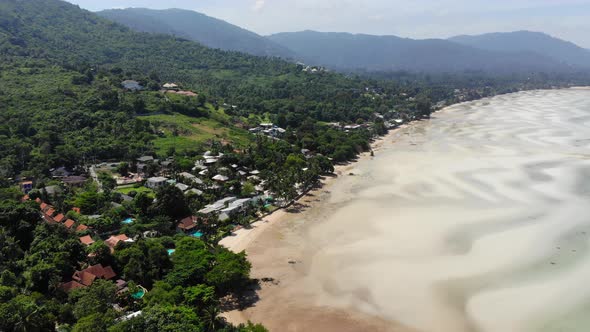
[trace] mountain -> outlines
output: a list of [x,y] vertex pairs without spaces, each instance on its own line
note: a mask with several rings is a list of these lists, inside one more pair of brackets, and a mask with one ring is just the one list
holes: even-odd
[[259,56],[274,56],[286,58],[293,57],[293,53],[288,49],[269,40],[257,34],[226,22],[197,12],[179,9],[155,10],[140,8],[131,8],[127,9],[107,10],[96,13],[105,18],[127,26],[137,31],[166,34],[173,35],[195,41],[209,47],[225,50],[237,51]]
[[303,61],[313,64],[322,65],[338,69],[347,70],[389,71],[396,70],[424,71],[429,72],[450,72],[472,70],[479,70],[498,73],[520,72],[527,71],[555,71],[568,70],[568,67],[546,56],[524,51],[515,54],[490,50],[484,50],[451,41],[438,39],[416,40],[391,36],[377,36],[361,34],[337,33],[327,33],[311,31],[273,34],[267,38],[290,49],[301,56]]
[[520,31],[515,32],[501,33],[493,33],[471,36],[463,35],[450,38],[449,40],[454,42],[484,50],[509,53],[526,52],[532,52],[550,57],[557,61],[571,65],[585,67],[590,67],[590,51],[578,46],[573,43],[556,38],[540,32]]

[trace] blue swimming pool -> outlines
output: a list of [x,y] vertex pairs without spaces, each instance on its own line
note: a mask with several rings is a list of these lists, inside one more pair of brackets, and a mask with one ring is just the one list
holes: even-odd
[[172,255],[175,251],[175,249],[167,249],[168,255]]
[[134,219],[130,218],[128,218],[124,220],[121,222],[124,224],[130,224],[134,222]]
[[193,233],[190,235],[197,238],[201,238],[203,235],[203,233],[199,231],[197,231]]

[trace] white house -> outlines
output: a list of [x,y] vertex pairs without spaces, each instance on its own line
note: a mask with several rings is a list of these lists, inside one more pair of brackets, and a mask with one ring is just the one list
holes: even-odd
[[164,177],[151,177],[153,178],[148,178],[145,185],[147,188],[154,189],[154,190],[159,188],[167,184],[168,179]]

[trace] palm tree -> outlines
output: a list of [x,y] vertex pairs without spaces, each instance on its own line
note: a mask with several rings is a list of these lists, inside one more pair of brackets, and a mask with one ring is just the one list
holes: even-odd
[[220,311],[219,307],[215,306],[209,306],[203,310],[202,315],[202,319],[204,323],[206,331],[214,332],[220,329],[223,324],[223,320],[219,318]]

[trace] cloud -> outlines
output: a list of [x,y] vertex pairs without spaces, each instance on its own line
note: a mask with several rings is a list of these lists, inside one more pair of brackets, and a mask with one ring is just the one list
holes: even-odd
[[256,0],[253,7],[256,12],[261,11],[264,7],[266,3],[266,1],[264,0]]

